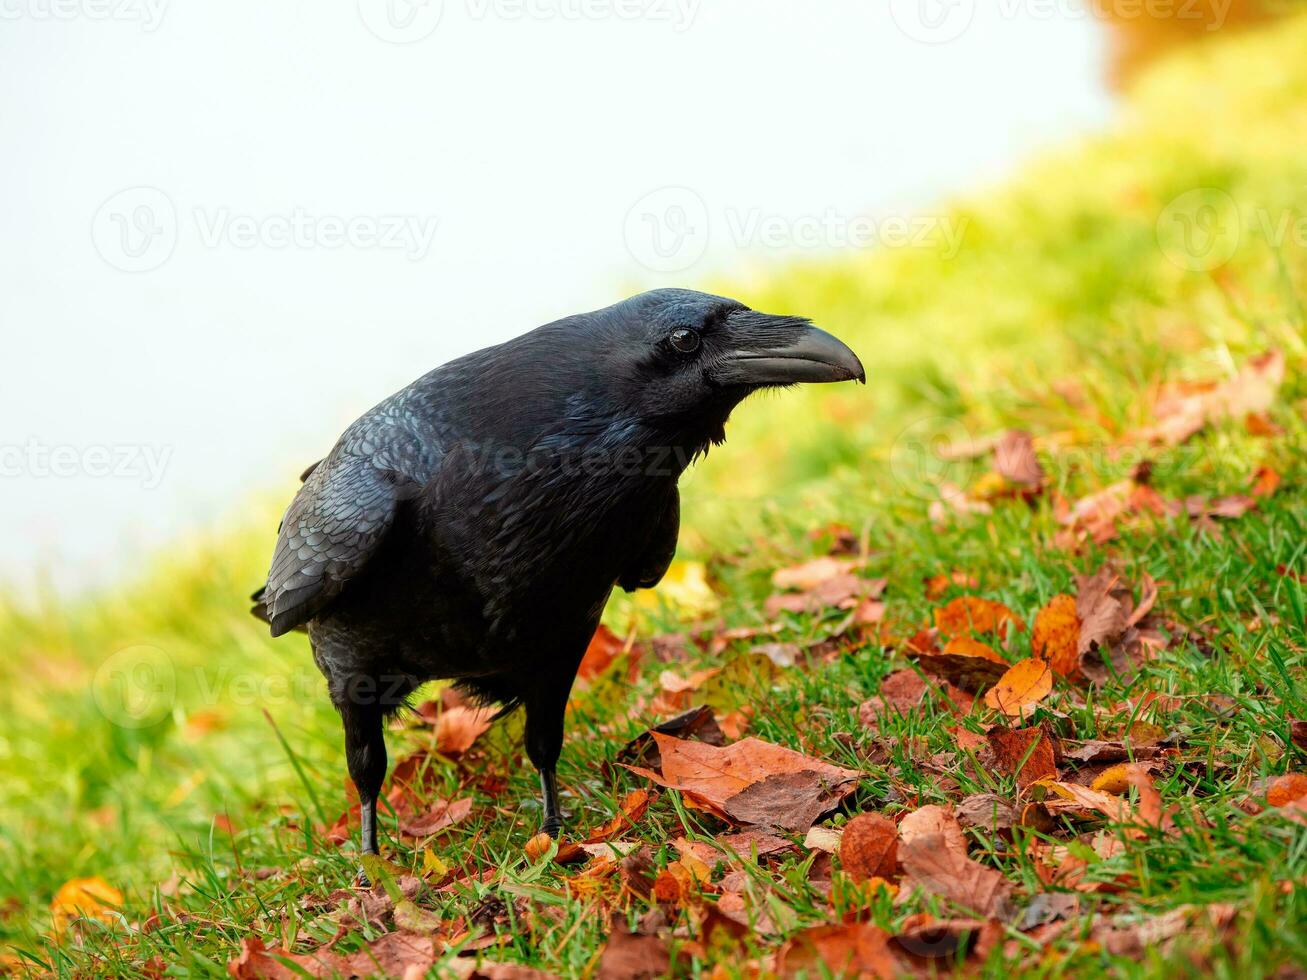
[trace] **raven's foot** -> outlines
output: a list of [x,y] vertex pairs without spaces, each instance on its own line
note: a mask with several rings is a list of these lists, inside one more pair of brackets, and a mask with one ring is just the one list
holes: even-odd
[[359,867],[356,877],[356,883],[358,887],[366,889],[371,888],[372,883],[364,867]]
[[561,818],[555,815],[547,818],[541,828],[541,832],[556,840],[559,838],[562,828],[562,822]]

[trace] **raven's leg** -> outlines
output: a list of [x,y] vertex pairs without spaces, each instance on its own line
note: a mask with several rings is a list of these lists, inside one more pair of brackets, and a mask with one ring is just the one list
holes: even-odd
[[540,775],[543,796],[544,818],[542,830],[552,837],[557,837],[563,827],[559,804],[555,769],[562,748],[565,710],[573,678],[569,673],[563,681],[558,678],[537,681],[537,686],[525,697],[526,719],[525,743],[528,756]]
[[[360,797],[362,854],[378,854],[377,827],[377,801],[387,768],[387,757],[383,734],[383,711],[381,705],[373,701],[361,703],[356,699],[346,699],[340,706],[345,733],[346,756],[349,773],[358,791]],[[360,870],[359,884],[369,884],[366,874]]]

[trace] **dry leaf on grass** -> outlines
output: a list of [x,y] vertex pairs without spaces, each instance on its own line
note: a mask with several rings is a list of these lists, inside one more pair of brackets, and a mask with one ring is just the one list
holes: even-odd
[[967,637],[957,637],[948,641],[942,652],[919,652],[910,646],[906,652],[914,658],[925,671],[967,692],[980,693],[996,682],[1008,669],[1010,664],[985,644]]
[[309,954],[292,954],[282,948],[268,948],[257,936],[243,939],[240,953],[228,963],[228,972],[236,980],[293,980],[302,976],[323,977],[407,976],[411,970],[418,976],[424,976],[443,950],[443,944],[432,936],[393,931],[382,936],[348,956],[321,949]]
[[426,812],[401,824],[400,829],[404,835],[418,838],[431,836],[449,828],[467,817],[471,811],[473,800],[468,797],[452,801],[439,800],[430,806]]
[[883,593],[887,583],[886,579],[867,579],[850,572],[844,572],[823,580],[810,589],[796,593],[776,593],[764,601],[764,612],[770,618],[785,612],[800,614],[818,613],[831,608],[854,609],[867,600],[877,599]]
[[776,971],[782,978],[831,976],[836,977],[874,977],[880,980],[892,980],[899,972],[894,958],[889,949],[889,936],[883,929],[864,923],[848,923],[812,927],[802,930],[787,941],[776,956]]
[[1002,773],[1015,776],[1018,788],[1023,789],[1038,780],[1055,778],[1057,773],[1056,757],[1057,751],[1055,739],[1039,725],[1016,730],[997,725],[985,734],[993,751],[996,764]]
[[639,789],[628,793],[621,803],[619,811],[613,818],[593,831],[585,838],[584,843],[596,843],[607,840],[631,829],[643,816],[648,809],[653,796],[649,790]]
[[1010,430],[1003,435],[994,447],[995,467],[998,473],[1007,481],[1029,490],[1037,490],[1044,483],[1044,472],[1034,452],[1033,441],[1029,432],[1018,430]]
[[601,954],[595,976],[596,980],[659,980],[668,975],[671,968],[671,959],[665,940],[656,935],[644,935],[630,931],[622,915],[615,915],[611,932]]
[[823,556],[799,565],[776,570],[771,577],[772,584],[775,589],[808,591],[835,577],[851,572],[862,565],[860,561],[852,559]]
[[1032,632],[1032,652],[1047,661],[1054,673],[1067,678],[1074,678],[1080,674],[1079,636],[1081,624],[1077,614],[1075,597],[1067,594],[1060,594],[1053,597],[1036,615]]
[[1019,632],[1024,631],[1026,625],[1013,611],[1001,603],[974,596],[957,597],[934,612],[934,622],[941,635],[948,637],[959,637],[974,633],[992,633],[1005,632],[1014,629]]
[[893,877],[897,867],[898,829],[892,820],[877,814],[858,814],[845,825],[839,844],[838,851],[842,869],[856,881],[865,881],[874,877],[886,879]]
[[1283,807],[1295,801],[1307,798],[1307,774],[1299,773],[1291,773],[1279,777],[1272,783],[1267,792],[1267,803],[1273,807]]
[[1011,897],[1013,886],[1001,873],[978,863],[949,845],[947,838],[941,834],[927,834],[902,843],[899,852],[899,861],[909,876],[904,888],[914,884],[975,914],[1007,920],[1013,912]]
[[645,732],[629,742],[617,753],[616,761],[620,763],[646,766],[656,770],[661,767],[661,759],[655,734],[669,735],[682,740],[698,740],[710,745],[720,746],[725,744],[726,738],[711,707],[701,704]]
[[58,889],[49,906],[55,933],[62,933],[73,920],[80,918],[97,919],[103,921],[114,921],[114,911],[123,905],[124,897],[122,892],[110,885],[101,877],[86,877],[68,880]]
[[436,750],[446,756],[456,757],[467,751],[481,734],[488,730],[496,713],[496,709],[488,707],[476,707],[458,706],[447,709],[440,714],[436,724]]
[[1161,388],[1152,408],[1155,423],[1132,434],[1134,439],[1170,446],[1181,444],[1208,424],[1226,418],[1244,418],[1250,414],[1264,413],[1269,409],[1284,378],[1286,361],[1279,350],[1271,350],[1249,359],[1235,377],[1224,382],[1187,382],[1169,383]]
[[985,695],[986,704],[1006,715],[1019,717],[1025,714],[1053,690],[1053,674],[1048,664],[1041,659],[1029,658],[1011,666]]
[[964,857],[968,854],[967,839],[958,821],[947,808],[934,804],[928,804],[909,813],[902,818],[898,827],[898,834],[902,844],[909,844],[929,837],[941,839],[944,846]]
[[652,734],[661,758],[661,772],[627,764],[629,769],[662,785],[682,792],[685,802],[737,824],[805,831],[818,819],[831,811],[854,790],[861,774],[752,737],[724,747],[686,741],[656,732]]
[[590,641],[577,671],[577,677],[584,682],[590,680],[601,674],[626,648],[626,643],[609,628],[601,624]]

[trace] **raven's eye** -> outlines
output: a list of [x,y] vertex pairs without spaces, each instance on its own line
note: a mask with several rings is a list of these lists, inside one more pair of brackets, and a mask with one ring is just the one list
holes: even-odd
[[700,346],[700,335],[694,330],[686,328],[680,328],[675,330],[670,334],[669,341],[676,350],[685,353],[692,353]]

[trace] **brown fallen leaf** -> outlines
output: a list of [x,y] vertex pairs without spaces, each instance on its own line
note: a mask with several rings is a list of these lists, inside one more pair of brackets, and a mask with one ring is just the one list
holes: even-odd
[[458,706],[443,711],[437,719],[435,741],[437,751],[446,756],[456,757],[467,751],[481,734],[488,730],[496,713],[495,708]]
[[996,794],[982,793],[969,796],[957,803],[956,818],[961,827],[982,829],[993,833],[1008,832],[1017,822],[1017,811],[1007,799]]
[[832,608],[845,609],[854,609],[867,599],[877,599],[883,593],[887,583],[886,579],[867,579],[850,572],[844,572],[824,580],[810,589],[799,593],[780,593],[770,596],[764,603],[764,612],[770,619],[784,612],[799,614],[818,613]]
[[900,844],[899,859],[910,880],[904,886],[914,884],[978,915],[1007,919],[1013,914],[1011,895],[1014,886],[998,871],[984,866],[949,846],[945,835],[925,835]]
[[1127,822],[1133,810],[1127,800],[1077,784],[1050,780],[1039,784],[1054,795],[1045,801],[1044,806],[1050,811],[1075,816],[1085,817],[1095,813],[1114,822]]
[[1001,603],[974,596],[957,597],[934,612],[935,627],[946,637],[961,637],[973,633],[989,634],[1012,629],[1023,633],[1026,624],[1013,611]]
[[892,820],[877,814],[858,814],[845,825],[839,844],[838,852],[843,870],[856,881],[865,881],[874,877],[886,879],[892,878],[897,868],[898,829]]
[[957,637],[948,641],[942,652],[918,652],[910,645],[907,650],[925,671],[967,692],[980,693],[996,682],[1008,670],[1009,663],[986,645],[968,637]]
[[630,765],[625,767],[664,786],[681,791],[684,802],[737,824],[805,831],[854,791],[861,774],[752,737],[721,747],[678,739],[657,732],[652,733],[661,757],[661,772]]
[[620,805],[619,812],[610,820],[594,830],[585,838],[584,843],[597,843],[621,834],[632,828],[643,817],[649,806],[653,795],[648,790],[638,789],[627,794]]
[[623,916],[615,913],[609,937],[602,951],[595,974],[596,980],[659,980],[668,975],[671,968],[671,958],[665,941],[659,935],[645,935],[633,932],[628,928]]
[[874,977],[880,980],[891,980],[898,975],[897,965],[888,945],[889,935],[883,930],[864,922],[809,927],[792,936],[782,947],[776,958],[776,972],[782,978],[831,976],[836,977]]
[[711,745],[724,745],[726,739],[712,708],[706,705],[700,705],[662,723],[636,737],[625,745],[615,756],[618,763],[647,766],[656,770],[662,766],[655,734],[669,735],[684,740],[699,740]]
[[1038,489],[1044,482],[1045,474],[1035,454],[1031,434],[1021,430],[1010,430],[1002,436],[994,447],[995,467],[998,473],[1009,482],[1030,490]]
[[1022,717],[1053,690],[1053,672],[1045,661],[1035,658],[1029,658],[1011,666],[992,688],[985,695],[985,704],[1009,716]]
[[979,579],[957,569],[947,574],[940,574],[925,580],[925,594],[926,598],[933,601],[942,597],[951,586],[969,590],[974,590],[980,587]]
[[471,812],[473,801],[469,796],[454,801],[438,800],[424,813],[401,824],[400,829],[402,834],[418,838],[431,836],[446,830],[467,817]]
[[943,845],[963,857],[967,857],[968,849],[967,839],[958,821],[949,809],[935,804],[928,804],[908,813],[899,821],[898,834],[902,844],[909,844],[925,838],[937,838],[943,841]]
[[1163,385],[1152,408],[1155,423],[1132,434],[1133,439],[1164,445],[1175,446],[1185,441],[1208,424],[1227,418],[1244,418],[1251,413],[1265,413],[1271,406],[1285,375],[1285,359],[1281,352],[1272,350],[1251,358],[1238,372],[1235,377],[1224,382],[1182,382]]
[[979,967],[1003,936],[1003,924],[997,919],[937,919],[926,912],[909,917],[903,924],[899,932],[891,938],[891,949],[914,968],[911,972],[921,975],[934,975],[939,967],[945,964],[953,965],[964,959],[963,969]]
[[1003,773],[1015,776],[1018,788],[1023,789],[1038,780],[1055,778],[1057,772],[1055,739],[1041,725],[1015,730],[1000,726],[996,726],[987,732],[986,737],[993,751],[996,764]]
[[863,563],[853,559],[823,556],[801,564],[776,570],[771,579],[773,587],[783,590],[808,591],[835,577],[848,573],[859,567]]
[[[242,940],[240,952],[227,963],[228,974],[236,980],[293,980],[306,974],[312,977],[327,977],[343,974],[344,956],[322,949],[309,954],[293,954],[279,947],[268,948],[259,937],[247,937]],[[293,967],[283,961],[289,961]]]
[[1080,674],[1079,638],[1081,625],[1076,610],[1076,598],[1067,594],[1060,594],[1053,597],[1036,615],[1032,630],[1032,652],[1047,661],[1055,674],[1072,680]]

